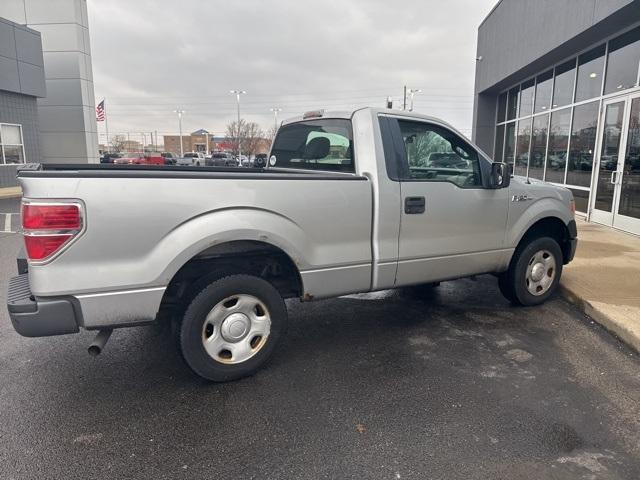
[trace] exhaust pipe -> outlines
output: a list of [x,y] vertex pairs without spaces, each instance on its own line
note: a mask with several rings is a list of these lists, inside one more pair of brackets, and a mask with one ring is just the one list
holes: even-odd
[[88,348],[88,353],[92,356],[96,356],[100,354],[104,348],[112,333],[113,329],[101,329],[98,333],[93,341]]

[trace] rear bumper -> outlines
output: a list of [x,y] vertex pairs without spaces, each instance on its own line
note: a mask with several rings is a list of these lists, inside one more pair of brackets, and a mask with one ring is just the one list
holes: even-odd
[[20,335],[28,337],[39,337],[75,333],[79,331],[78,320],[71,300],[64,298],[38,299],[32,295],[29,285],[28,274],[24,273],[10,279],[7,298],[7,308],[14,328]]

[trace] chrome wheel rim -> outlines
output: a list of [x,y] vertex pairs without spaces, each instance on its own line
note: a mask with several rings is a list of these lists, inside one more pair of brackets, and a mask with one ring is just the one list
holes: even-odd
[[532,295],[537,296],[543,295],[549,290],[553,283],[556,275],[556,260],[553,254],[547,250],[540,250],[532,256],[528,263],[526,273],[526,285],[527,289]]
[[215,305],[206,317],[202,330],[202,341],[206,352],[216,361],[226,364],[236,364],[244,362],[256,355],[265,345],[269,335],[271,325],[270,314],[264,303],[252,295],[238,294],[226,298]]

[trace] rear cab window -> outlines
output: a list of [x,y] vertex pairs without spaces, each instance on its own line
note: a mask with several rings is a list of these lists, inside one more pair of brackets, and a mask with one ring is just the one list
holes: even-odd
[[353,151],[353,138],[351,121],[346,119],[313,119],[285,125],[279,129],[271,151],[270,166],[280,168],[344,172],[355,173],[355,165]]

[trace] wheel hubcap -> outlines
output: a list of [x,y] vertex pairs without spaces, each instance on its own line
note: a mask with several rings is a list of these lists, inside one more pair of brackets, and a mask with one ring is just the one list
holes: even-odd
[[202,334],[203,345],[207,353],[214,359],[222,363],[231,364],[242,363],[255,355],[263,348],[269,335],[271,325],[269,312],[264,304],[256,297],[249,295],[242,294],[229,297],[216,304],[207,316],[203,325]]
[[528,264],[526,274],[526,282],[527,290],[533,295],[538,296],[542,295],[548,291],[553,283],[556,275],[556,260],[553,254],[546,250],[542,250],[535,253],[531,258]]

